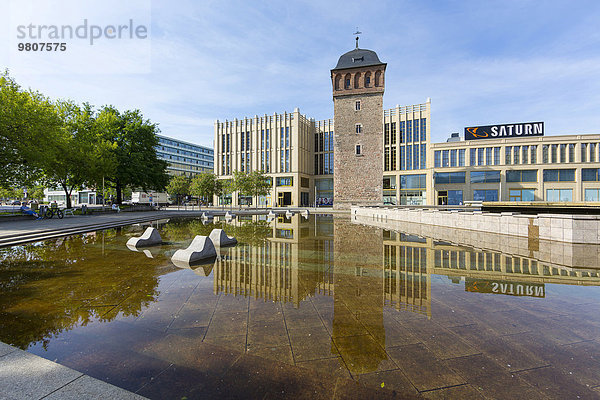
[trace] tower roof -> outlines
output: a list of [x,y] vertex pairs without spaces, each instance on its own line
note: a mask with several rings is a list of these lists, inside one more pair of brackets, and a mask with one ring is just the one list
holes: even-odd
[[340,57],[336,66],[333,70],[337,70],[377,65],[385,65],[379,59],[377,55],[374,51],[366,49],[362,49],[358,47],[344,54]]

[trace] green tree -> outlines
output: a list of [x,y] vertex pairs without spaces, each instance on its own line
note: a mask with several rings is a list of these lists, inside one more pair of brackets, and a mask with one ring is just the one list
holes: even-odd
[[96,122],[94,109],[88,103],[80,107],[72,102],[62,101],[56,103],[56,110],[62,123],[61,128],[52,143],[45,147],[46,154],[40,165],[44,173],[45,181],[50,184],[59,186],[65,191],[67,208],[71,208],[71,195],[73,190],[88,186],[93,186],[98,184],[103,176],[111,173],[114,169],[114,164],[111,152],[116,146],[106,141],[102,136],[100,127]]
[[250,177],[248,173],[237,170],[233,172],[232,188],[235,193],[236,191],[239,199],[239,196],[252,196],[252,183]]
[[251,171],[248,175],[252,195],[256,198],[256,207],[258,207],[258,196],[266,196],[270,193],[272,186],[271,178],[266,176],[263,171]]
[[39,180],[42,172],[40,165],[46,157],[56,156],[44,148],[53,144],[61,126],[61,122],[53,103],[48,99],[38,92],[22,90],[20,86],[12,79],[6,70],[0,77],[0,166],[0,186],[5,188],[30,185]]
[[212,202],[214,196],[220,196],[222,191],[222,181],[217,179],[215,173],[200,173],[192,178],[190,189],[190,194],[199,198],[201,198],[207,203]]
[[166,189],[169,195],[175,195],[177,199],[177,203],[179,206],[181,197],[190,194],[190,182],[189,178],[183,175],[178,176],[173,176],[169,182]]
[[160,191],[164,190],[169,181],[169,176],[166,171],[167,162],[158,159],[155,148],[158,144],[158,139],[156,135],[159,131],[158,126],[143,117],[139,110],[120,112],[111,106],[105,106],[100,112],[98,117],[104,128],[104,138],[115,146],[112,151],[115,161],[114,173],[106,178],[114,187],[116,191],[116,203],[122,203],[122,190],[128,186],[142,189],[143,191],[154,190]]

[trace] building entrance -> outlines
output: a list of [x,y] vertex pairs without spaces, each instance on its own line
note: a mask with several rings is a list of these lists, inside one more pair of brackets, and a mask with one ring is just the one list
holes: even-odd
[[282,207],[284,206],[288,206],[292,205],[291,197],[291,192],[279,192],[278,195],[278,206]]

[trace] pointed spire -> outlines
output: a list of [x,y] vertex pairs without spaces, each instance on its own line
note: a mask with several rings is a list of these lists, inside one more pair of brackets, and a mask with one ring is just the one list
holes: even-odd
[[363,33],[359,31],[358,27],[357,26],[355,34],[353,35],[357,35],[356,38],[356,49],[360,48],[359,47],[359,35]]

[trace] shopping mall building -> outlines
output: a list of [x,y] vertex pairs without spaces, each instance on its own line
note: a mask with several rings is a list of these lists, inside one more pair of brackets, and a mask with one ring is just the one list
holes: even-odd
[[546,135],[544,122],[525,122],[465,128],[462,136],[455,133],[444,143],[431,143],[431,101],[384,110],[382,106],[386,66],[372,50],[360,49],[354,49],[342,55],[331,71],[334,119],[317,121],[300,113],[298,107],[294,111],[215,122],[215,172],[220,179],[231,179],[233,171],[261,170],[269,176],[273,185],[270,195],[254,199],[234,194],[217,200],[226,204],[257,204],[267,206],[294,206],[355,204],[428,205],[456,205],[471,201],[524,201],[569,202],[600,201],[600,135]]

